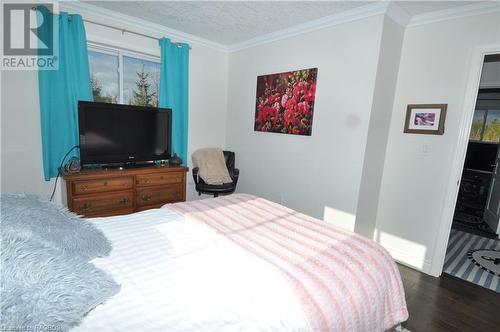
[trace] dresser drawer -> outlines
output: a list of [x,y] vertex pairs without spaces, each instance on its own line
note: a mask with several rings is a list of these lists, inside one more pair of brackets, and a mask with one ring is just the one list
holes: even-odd
[[73,181],[73,194],[75,195],[102,192],[122,190],[133,189],[133,177],[116,177],[114,178],[88,180]]
[[81,197],[73,198],[72,203],[73,208],[71,209],[76,213],[82,215],[94,215],[98,213],[105,212],[109,212],[115,210],[121,210],[133,208],[133,198],[134,196],[132,191],[128,192],[118,193],[112,193],[92,196],[90,197]]
[[141,187],[159,185],[173,184],[182,183],[184,177],[184,173],[176,172],[172,172],[170,173],[160,173],[146,174],[136,175],[136,183],[137,187]]
[[137,191],[136,200],[136,205],[139,206],[155,205],[181,201],[183,197],[182,192],[182,185],[173,185],[164,188],[146,189],[142,189]]

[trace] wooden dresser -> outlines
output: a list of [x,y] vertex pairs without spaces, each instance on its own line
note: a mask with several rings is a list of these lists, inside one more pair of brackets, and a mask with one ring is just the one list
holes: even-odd
[[169,167],[147,166],[122,170],[114,169],[84,170],[74,174],[61,173],[65,184],[63,188],[66,197],[69,210],[86,217],[98,217],[125,214],[160,207],[167,203],[186,201],[186,177],[187,167]]

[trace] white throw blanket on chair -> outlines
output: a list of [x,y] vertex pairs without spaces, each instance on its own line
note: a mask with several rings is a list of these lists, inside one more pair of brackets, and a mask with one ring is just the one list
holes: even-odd
[[226,165],[222,149],[216,148],[204,148],[195,151],[192,155],[193,166],[199,168],[199,176],[208,184],[215,185],[219,185],[227,183],[233,183],[231,178]]

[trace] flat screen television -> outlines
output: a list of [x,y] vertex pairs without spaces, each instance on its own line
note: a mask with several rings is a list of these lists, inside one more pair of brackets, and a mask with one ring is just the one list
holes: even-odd
[[80,151],[80,160],[83,167],[91,165],[114,165],[121,166],[141,164],[158,160],[168,160],[171,156],[171,138],[172,116],[170,109],[92,102],[79,101],[78,108]]
[[496,159],[498,148],[498,144],[494,143],[473,142],[469,142],[467,151],[466,156],[465,164],[465,168],[491,172],[495,168]]

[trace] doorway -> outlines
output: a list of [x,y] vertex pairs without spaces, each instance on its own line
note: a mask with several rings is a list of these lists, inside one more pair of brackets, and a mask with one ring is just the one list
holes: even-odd
[[443,268],[443,272],[476,284],[500,293],[500,164],[500,54],[485,55],[477,98],[467,148],[454,215]]

